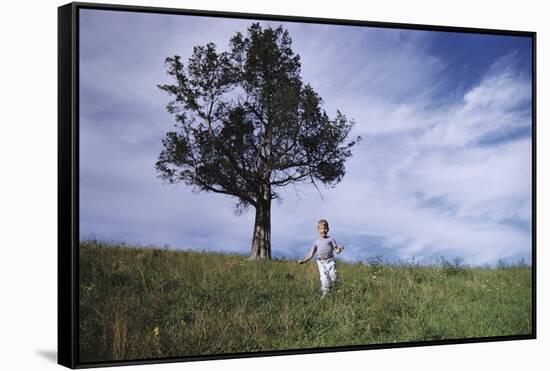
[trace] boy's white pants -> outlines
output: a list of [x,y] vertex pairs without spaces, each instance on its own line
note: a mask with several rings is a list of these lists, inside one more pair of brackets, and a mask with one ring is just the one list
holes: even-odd
[[333,259],[321,260],[317,260],[320,276],[321,286],[321,290],[323,294],[328,293],[331,283],[337,282],[337,277],[336,273],[337,273],[335,264],[335,260]]

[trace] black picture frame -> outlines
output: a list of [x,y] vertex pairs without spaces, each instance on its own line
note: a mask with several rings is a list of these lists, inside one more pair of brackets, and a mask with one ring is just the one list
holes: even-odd
[[[81,368],[208,360],[346,351],[470,343],[536,339],[536,266],[536,110],[536,32],[394,23],[275,15],[136,6],[76,2],[58,7],[58,363],[69,368]],[[165,14],[214,17],[221,20],[225,18],[355,26],[400,29],[515,36],[530,38],[532,47],[531,61],[532,83],[532,150],[531,154],[532,162],[532,247],[531,251],[532,311],[531,315],[532,333],[526,334],[459,339],[432,340],[319,348],[288,349],[271,351],[213,354],[176,357],[113,361],[81,362],[79,356],[79,209],[80,205],[79,172],[79,41],[79,11],[89,9],[122,12],[137,12],[147,14]]]

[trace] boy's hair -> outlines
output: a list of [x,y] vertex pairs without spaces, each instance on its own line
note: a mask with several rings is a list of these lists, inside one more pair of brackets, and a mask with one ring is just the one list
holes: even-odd
[[319,228],[319,226],[323,225],[327,227],[328,229],[329,227],[328,221],[327,221],[324,219],[320,219],[317,224],[317,228]]

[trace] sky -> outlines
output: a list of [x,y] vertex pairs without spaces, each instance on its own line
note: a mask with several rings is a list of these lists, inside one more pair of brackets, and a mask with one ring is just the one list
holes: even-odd
[[[381,254],[388,261],[430,263],[442,256],[449,260],[459,256],[468,265],[497,264],[499,260],[531,262],[532,230],[532,100],[531,41],[530,37],[268,21],[261,21],[262,27],[283,25],[289,32],[294,52],[301,56],[301,76],[323,99],[328,116],[334,117],[338,109],[357,123],[349,137],[360,135],[363,140],[354,148],[353,157],[346,162],[346,175],[336,187],[317,190],[312,185],[289,186],[280,192],[282,200],[272,204],[272,253],[275,258],[297,259],[305,256],[317,236],[316,221],[323,218],[330,222],[330,233],[346,250],[338,257],[349,262],[363,261]],[[172,130],[176,121],[165,109],[171,97],[156,85],[172,82],[166,72],[164,58],[178,54],[186,63],[194,46],[214,42],[219,52],[228,50],[229,40],[236,32],[244,33],[254,20],[139,13],[81,9],[80,20],[80,240],[92,239],[175,248],[250,254],[254,209],[240,216],[233,215],[235,199],[225,195],[195,192],[185,184],[167,185],[158,178],[155,167],[166,131]]]

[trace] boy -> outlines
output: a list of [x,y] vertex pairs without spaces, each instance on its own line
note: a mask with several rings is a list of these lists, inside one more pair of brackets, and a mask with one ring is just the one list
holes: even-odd
[[337,254],[341,253],[345,248],[342,246],[338,247],[334,238],[329,236],[328,237],[329,226],[327,221],[323,219],[320,219],[317,226],[320,238],[313,242],[312,248],[307,256],[303,259],[298,261],[299,264],[303,264],[311,260],[316,252],[318,253],[317,262],[320,274],[322,297],[323,298],[329,291],[331,283],[337,282],[336,269],[333,251]]

